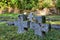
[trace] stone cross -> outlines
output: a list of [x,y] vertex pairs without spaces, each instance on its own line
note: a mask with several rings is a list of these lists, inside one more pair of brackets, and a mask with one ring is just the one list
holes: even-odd
[[[26,32],[24,31],[27,30],[28,26],[28,24],[27,26],[28,21],[24,21],[24,15],[20,16],[19,14],[18,19],[20,20],[17,21],[17,25],[15,26],[18,26],[18,33]],[[26,17],[25,16],[25,18],[26,18]]]
[[37,23],[45,23],[46,21],[46,20],[45,16],[37,16],[35,17],[34,17]]
[[33,13],[31,12],[28,16],[29,21],[33,21]]
[[37,23],[33,22],[30,22],[30,28],[34,30],[35,34],[40,36],[43,37],[47,32],[48,34],[49,28],[49,24],[41,24],[41,25]]
[[30,24],[30,28],[33,29],[36,35],[42,36],[42,30],[40,29],[43,29],[39,26],[40,25],[34,22],[31,22]]
[[[28,18],[27,20],[27,15],[18,15],[18,20],[13,22],[8,23],[11,24],[12,24],[18,27],[18,32],[16,33],[23,33],[27,31],[28,29],[29,28],[34,30],[35,34],[41,36],[42,38],[45,34],[46,33],[49,31],[49,24],[46,24],[41,21],[43,21],[42,16],[39,16],[33,17],[33,13],[30,13],[30,15],[28,15],[29,20]],[[32,21],[33,19],[34,17],[37,22]],[[26,20],[25,21],[25,19],[26,19]]]
[[37,23],[42,23],[42,17],[40,16],[36,16],[35,19]]

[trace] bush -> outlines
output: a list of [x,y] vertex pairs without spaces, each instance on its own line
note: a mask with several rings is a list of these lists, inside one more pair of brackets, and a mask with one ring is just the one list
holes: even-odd
[[60,0],[57,0],[56,3],[56,7],[59,8],[60,8]]

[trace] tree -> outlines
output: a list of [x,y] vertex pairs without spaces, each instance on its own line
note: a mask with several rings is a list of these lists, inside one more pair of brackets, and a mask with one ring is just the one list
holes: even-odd
[[60,0],[56,0],[56,7],[59,8],[60,8]]

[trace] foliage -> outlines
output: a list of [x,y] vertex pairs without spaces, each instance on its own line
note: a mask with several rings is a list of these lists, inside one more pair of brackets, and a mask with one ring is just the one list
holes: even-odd
[[7,7],[6,1],[2,1],[1,3],[0,1],[0,8],[4,9],[5,8]]
[[[45,1],[41,0],[2,0],[0,3],[0,5],[6,5],[6,6],[17,7],[21,9],[28,9],[37,8],[44,7],[48,7],[50,4],[52,0],[43,0]],[[47,4],[47,2],[48,2],[48,3]],[[3,4],[1,4],[1,3],[2,3]],[[4,7],[4,6],[3,6],[3,7]]]
[[60,0],[57,0],[56,3],[56,7],[59,8],[60,8]]
[[16,7],[18,7],[18,0],[11,0],[11,6]]
[[48,7],[49,7],[48,3],[43,3],[43,8]]
[[44,0],[43,7],[51,7],[52,5],[52,0]]
[[20,4],[20,9],[31,9],[36,6],[37,3],[36,2],[38,1],[34,0],[23,0],[21,1],[22,0],[18,1],[20,2],[19,6]]
[[58,0],[56,2],[56,4],[54,4],[52,0],[0,0],[0,9],[4,9],[8,8],[9,11],[9,7],[13,9],[10,10],[14,10],[16,8],[19,10],[29,10],[34,9],[35,10],[36,9],[48,7],[49,8],[50,7],[54,7],[52,6],[56,5],[56,7],[60,7],[59,3],[60,5],[60,1]]

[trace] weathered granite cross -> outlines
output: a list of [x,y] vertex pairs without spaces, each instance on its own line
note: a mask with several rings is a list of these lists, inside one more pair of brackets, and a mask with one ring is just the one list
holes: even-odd
[[24,30],[27,30],[28,25],[28,21],[24,21],[24,18],[27,18],[23,15],[18,15],[18,20],[13,22],[8,22],[8,25],[14,25],[18,27],[18,32],[16,33],[22,33],[26,31]]
[[34,17],[37,23],[46,23],[46,20],[45,16],[36,16]]
[[31,12],[28,16],[29,21],[33,21],[33,16],[34,18],[33,13],[34,12]]
[[49,24],[41,24],[41,25],[37,23],[33,22],[30,22],[30,28],[34,30],[35,34],[41,36],[41,37],[45,35],[45,32],[46,34],[49,30]]
[[[32,12],[28,17],[29,17],[29,21],[26,21],[25,22],[25,17],[26,19],[27,20],[27,16],[25,15],[18,15],[18,20],[13,22],[10,22],[10,24],[12,24],[16,26],[18,26],[18,32],[16,33],[24,33],[26,29],[27,31],[29,27],[30,28],[34,30],[35,34],[41,36],[41,37],[45,35],[44,34],[48,32],[49,30],[49,25],[47,24],[43,24],[42,21],[42,17],[41,16],[33,17],[33,16]],[[39,22],[35,23],[37,22],[32,22],[33,18],[34,18]],[[32,17],[31,18],[31,16],[32,16]]]

